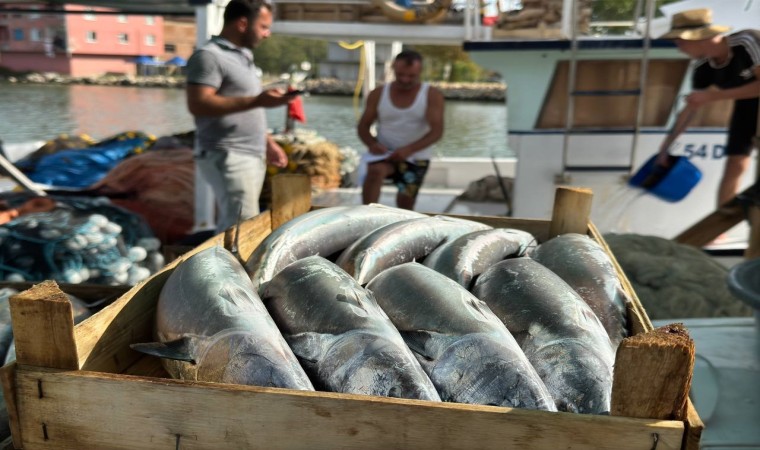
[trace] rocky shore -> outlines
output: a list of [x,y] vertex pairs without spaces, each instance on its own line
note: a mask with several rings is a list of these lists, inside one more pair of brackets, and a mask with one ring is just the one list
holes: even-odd
[[[181,76],[162,76],[106,75],[95,77],[75,77],[51,73],[33,73],[18,75],[0,75],[0,83],[23,84],[71,84],[117,86],[176,88],[183,88],[185,84],[185,78]],[[432,84],[442,91],[446,99],[455,100],[489,101],[504,102],[506,93],[506,85],[501,83],[465,83],[433,82]],[[303,89],[314,95],[353,95],[356,86],[354,81],[343,81],[335,79],[310,79],[303,82]]]

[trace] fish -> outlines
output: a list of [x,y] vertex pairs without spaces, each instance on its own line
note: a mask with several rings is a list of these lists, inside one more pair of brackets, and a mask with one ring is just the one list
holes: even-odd
[[471,232],[492,229],[490,226],[473,221],[444,216],[434,216],[401,221],[381,227],[362,237],[341,253],[335,263],[356,279],[362,285],[387,268],[404,263],[423,259],[441,244]]
[[574,233],[567,233],[548,240],[540,245],[532,252],[531,257],[554,272],[575,290],[592,309],[606,329],[614,349],[618,347],[621,341],[628,336],[626,306],[631,300],[624,290],[612,260],[601,245],[586,235]]
[[213,246],[197,253],[180,263],[170,275],[161,290],[156,309],[156,334],[159,342],[131,344],[134,350],[160,357],[167,372],[175,379],[285,388],[314,391],[313,386],[258,296],[241,264],[232,253],[219,246]]
[[386,269],[368,283],[367,289],[373,293],[379,305],[386,313],[435,385],[443,401],[462,403],[556,411],[554,401],[546,387],[511,334],[486,304],[451,279],[415,262],[409,262]]
[[269,281],[280,270],[290,263],[307,256],[319,255],[327,258],[346,248],[362,236],[384,225],[412,218],[427,217],[423,214],[408,210],[375,204],[367,205],[330,207],[313,210],[290,220],[273,231],[259,244],[245,263],[245,267],[257,292],[262,283]]
[[475,296],[486,303],[510,331],[545,384],[555,401],[558,411],[592,414],[608,414],[610,410],[614,357],[609,338],[603,326],[591,309],[570,286],[550,270],[531,258],[523,257],[501,261],[484,272],[474,284],[472,292]]
[[263,287],[263,301],[291,347],[318,388],[334,392],[440,401],[436,389],[388,317],[379,306],[372,295],[335,264],[319,256],[311,256],[299,260],[287,266]]
[[492,265],[510,256],[522,256],[536,239],[532,234],[521,230],[506,228],[498,228],[489,230],[476,231],[447,242],[438,247],[424,259],[423,264],[450,278],[469,290],[475,278]]

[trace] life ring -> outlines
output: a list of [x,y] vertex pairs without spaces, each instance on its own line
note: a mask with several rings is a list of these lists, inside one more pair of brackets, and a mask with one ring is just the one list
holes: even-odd
[[443,18],[451,5],[452,0],[434,0],[430,3],[409,8],[405,8],[397,4],[392,0],[373,0],[373,3],[380,8],[385,16],[395,21],[410,22],[425,22],[439,20]]

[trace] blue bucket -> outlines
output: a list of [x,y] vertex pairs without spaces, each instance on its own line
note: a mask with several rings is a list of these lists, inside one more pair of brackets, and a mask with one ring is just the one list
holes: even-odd
[[677,202],[683,199],[701,179],[702,175],[701,171],[686,158],[682,156],[675,156],[669,155],[670,163],[667,168],[655,164],[657,153],[643,165],[629,181],[629,185],[644,189],[662,199],[671,202]]

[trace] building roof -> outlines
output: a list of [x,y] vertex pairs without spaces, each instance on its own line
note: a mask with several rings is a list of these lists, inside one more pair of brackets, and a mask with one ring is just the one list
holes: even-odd
[[72,4],[96,7],[103,7],[112,8],[122,12],[136,14],[191,15],[195,14],[195,7],[204,5],[210,3],[212,0],[131,0],[127,1],[111,0],[78,0],[74,1],[56,0],[0,0],[0,13],[5,9],[9,9],[16,5],[25,3],[32,4],[38,4],[42,3],[50,5],[57,5]]

